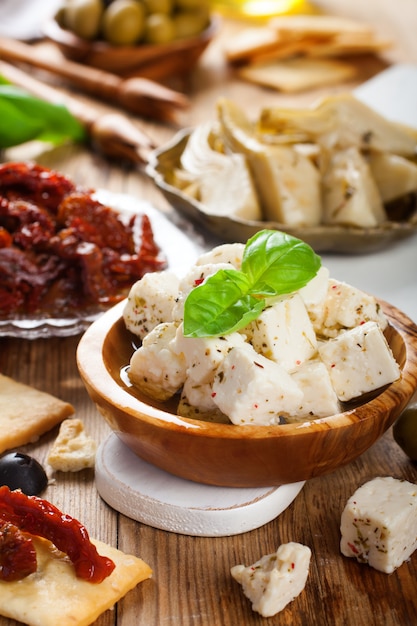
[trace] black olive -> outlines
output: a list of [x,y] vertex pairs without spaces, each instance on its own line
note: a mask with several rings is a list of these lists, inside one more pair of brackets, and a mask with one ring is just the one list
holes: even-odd
[[48,479],[45,470],[38,461],[26,454],[17,452],[14,452],[6,454],[0,458],[0,484],[8,486],[12,490],[19,489],[27,495],[38,495],[47,487]]

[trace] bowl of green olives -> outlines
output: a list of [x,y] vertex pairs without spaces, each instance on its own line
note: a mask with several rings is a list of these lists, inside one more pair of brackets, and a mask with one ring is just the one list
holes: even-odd
[[218,22],[211,16],[209,0],[66,0],[54,17],[44,25],[44,35],[56,44],[66,58],[126,77],[137,75],[146,76],[156,79],[179,73],[185,73],[193,67],[212,39],[217,30]]

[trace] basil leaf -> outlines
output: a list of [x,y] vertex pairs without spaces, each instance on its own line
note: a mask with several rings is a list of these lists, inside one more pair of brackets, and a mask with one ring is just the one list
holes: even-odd
[[184,304],[184,335],[188,337],[199,337],[220,336],[241,329],[258,317],[267,305],[265,298],[291,293],[305,286],[317,273],[321,264],[321,259],[308,244],[297,238],[279,231],[264,230],[255,234],[246,244],[240,270],[220,270],[189,293]]
[[247,293],[249,285],[245,275],[237,270],[229,270],[221,269],[215,274],[211,276],[202,284],[192,290],[185,301],[183,333],[186,337],[196,337],[219,336],[233,332],[246,325],[258,317],[265,305],[264,301],[253,297]]
[[86,140],[86,131],[80,122],[63,106],[50,103],[28,95],[25,91],[6,83],[3,78],[0,82],[0,148],[7,148],[33,140],[45,141],[56,145],[67,140],[80,141]]
[[280,294],[287,294],[297,290],[306,285],[316,274],[321,264],[320,257],[314,253],[311,247],[301,240],[283,232],[270,230],[262,230],[249,239],[246,245],[242,262],[242,271],[247,275],[251,285],[251,293],[268,296]]

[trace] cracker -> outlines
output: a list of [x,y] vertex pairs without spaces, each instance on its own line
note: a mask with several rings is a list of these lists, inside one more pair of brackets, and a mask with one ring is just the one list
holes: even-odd
[[74,407],[70,404],[59,399],[45,392],[40,391],[30,386],[18,382],[11,378],[0,374],[0,452],[36,441],[40,436],[74,413]]
[[93,468],[95,464],[95,458],[97,446],[95,441],[86,434],[83,423],[80,419],[74,418],[63,420],[60,428],[59,433],[50,450],[47,459],[48,464],[56,471],[75,472],[88,468]]
[[339,83],[351,79],[356,74],[356,69],[353,65],[332,59],[293,58],[282,61],[275,61],[243,67],[239,72],[241,77],[252,82],[287,93],[296,92],[318,87]]
[[347,18],[334,15],[283,15],[272,18],[268,23],[268,27],[277,32],[282,36],[290,37],[311,36],[321,37],[325,38],[343,33],[348,33],[351,35],[372,36],[374,30],[370,25]]
[[151,577],[153,571],[143,560],[132,555],[128,555],[119,550],[97,540],[92,540],[100,554],[110,557],[116,565],[112,573],[99,584],[89,582],[76,577],[73,566],[68,557],[60,552],[48,541],[34,536],[33,541],[37,551],[38,571],[19,581],[11,582],[0,581],[0,614],[31,626],[89,626],[105,611],[111,607],[139,583]]

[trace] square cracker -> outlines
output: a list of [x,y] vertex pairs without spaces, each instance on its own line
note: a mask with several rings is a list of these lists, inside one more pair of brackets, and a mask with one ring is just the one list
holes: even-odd
[[282,61],[273,61],[244,67],[239,71],[239,75],[246,80],[284,92],[290,93],[342,82],[355,76],[356,70],[354,66],[337,60],[326,59],[295,58]]
[[110,608],[140,582],[152,576],[152,570],[146,563],[137,557],[126,554],[119,550],[97,540],[92,540],[101,555],[107,556],[113,560],[116,566],[112,573],[99,584],[89,582],[76,577],[73,566],[67,556],[57,550],[49,541],[36,537],[33,540],[37,551],[38,571],[21,580],[12,582],[0,581],[0,614],[31,626],[89,626],[105,611]]
[[74,413],[74,407],[70,404],[27,385],[20,383],[6,376],[0,374],[0,452],[36,441],[40,436]]

